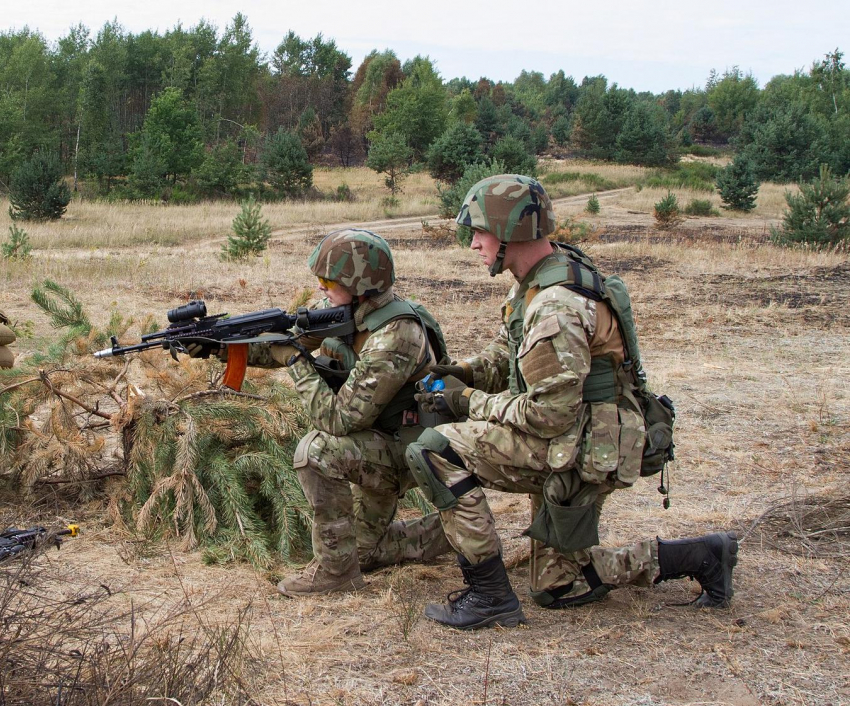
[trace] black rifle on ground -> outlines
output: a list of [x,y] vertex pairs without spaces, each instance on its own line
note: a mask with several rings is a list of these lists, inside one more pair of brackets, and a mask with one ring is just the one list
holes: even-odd
[[[349,305],[323,309],[298,308],[294,314],[277,308],[229,317],[227,313],[208,316],[205,301],[195,300],[169,311],[167,315],[170,325],[164,330],[142,335],[142,343],[120,347],[116,337],[111,337],[112,347],[94,353],[95,357],[104,358],[159,347],[170,351],[176,361],[179,352],[187,353],[187,346],[194,343],[210,348],[224,345],[228,346],[227,363],[222,384],[234,390],[240,391],[247,365],[248,343],[296,343],[300,335],[322,338],[337,337],[350,342],[354,332],[353,308]],[[297,333],[291,333],[297,327]]]
[[0,533],[0,563],[33,548],[47,538],[59,549],[62,541],[59,536],[67,535],[75,538],[79,533],[79,526],[72,524],[63,529],[52,533],[42,526],[23,530],[15,528],[10,528]]

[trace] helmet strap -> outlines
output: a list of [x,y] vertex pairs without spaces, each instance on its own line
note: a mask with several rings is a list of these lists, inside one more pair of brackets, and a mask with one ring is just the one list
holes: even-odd
[[507,243],[501,242],[496,258],[488,270],[491,277],[494,277],[503,271],[504,260],[506,252]]

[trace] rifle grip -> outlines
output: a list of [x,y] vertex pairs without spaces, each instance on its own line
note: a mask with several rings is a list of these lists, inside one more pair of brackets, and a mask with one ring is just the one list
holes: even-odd
[[233,344],[228,346],[227,355],[227,362],[222,382],[222,385],[236,391],[240,391],[246,373],[248,356],[248,350],[249,344],[245,343]]

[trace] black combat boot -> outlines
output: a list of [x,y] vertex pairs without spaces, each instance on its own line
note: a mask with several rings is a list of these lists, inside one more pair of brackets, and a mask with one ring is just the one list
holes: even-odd
[[449,594],[447,605],[430,604],[425,608],[424,615],[435,621],[448,626],[460,629],[476,629],[489,626],[498,625],[505,627],[514,627],[526,620],[518,599],[511,587],[501,556],[498,555],[477,565],[472,565],[462,556],[458,557],[459,564],[468,588]]
[[655,583],[668,580],[689,577],[698,580],[703,591],[696,602],[699,607],[728,607],[734,592],[732,585],[732,571],[737,562],[738,545],[736,533],[732,531],[712,534],[697,538],[668,541],[658,539],[658,557],[660,574]]

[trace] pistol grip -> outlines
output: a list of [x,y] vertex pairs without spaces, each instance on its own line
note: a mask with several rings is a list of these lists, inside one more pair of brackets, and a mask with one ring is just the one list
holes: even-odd
[[246,373],[248,356],[248,348],[249,344],[244,343],[232,344],[228,346],[227,355],[227,362],[222,382],[222,385],[227,387],[235,391],[240,391]]

